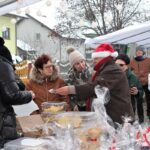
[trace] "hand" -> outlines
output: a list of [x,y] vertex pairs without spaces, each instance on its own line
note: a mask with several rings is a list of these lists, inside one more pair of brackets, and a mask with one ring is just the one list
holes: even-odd
[[32,97],[33,100],[35,97],[35,93],[32,91],[28,91],[31,93]]
[[134,87],[130,88],[130,94],[133,95],[137,95],[138,94],[138,90],[137,87]]
[[68,86],[64,86],[64,87],[59,88],[55,90],[55,93],[61,95],[68,95],[69,93],[69,87]]
[[76,104],[73,110],[74,111],[79,111],[78,106]]

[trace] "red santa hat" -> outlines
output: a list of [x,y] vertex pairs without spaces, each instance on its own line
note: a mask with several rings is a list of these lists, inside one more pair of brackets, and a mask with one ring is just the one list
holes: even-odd
[[112,46],[110,44],[104,43],[105,44],[100,44],[95,50],[92,54],[92,58],[102,57],[102,58],[110,56],[115,57],[119,56],[118,55],[118,52],[114,50]]

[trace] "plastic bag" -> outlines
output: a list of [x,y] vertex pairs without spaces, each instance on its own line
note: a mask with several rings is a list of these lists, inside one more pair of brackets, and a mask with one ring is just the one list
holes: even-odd
[[109,132],[111,132],[111,134],[115,131],[113,126],[113,122],[111,118],[108,115],[106,111],[105,104],[107,104],[109,102],[110,98],[110,96],[109,89],[105,87],[102,87],[98,85],[95,88],[95,92],[97,96],[98,97],[94,99],[92,103],[92,107],[93,109],[96,113],[99,120],[99,123],[102,128],[103,126],[103,130]]

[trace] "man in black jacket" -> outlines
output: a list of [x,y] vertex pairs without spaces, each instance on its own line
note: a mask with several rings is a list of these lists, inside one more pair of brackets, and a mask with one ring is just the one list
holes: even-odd
[[13,66],[12,61],[11,55],[8,49],[4,45],[4,41],[0,36],[0,148],[2,148],[6,142],[18,138],[17,132],[16,129],[16,120],[14,111],[12,107],[12,105],[18,105],[27,103],[31,101],[35,96],[33,92],[31,91],[21,91],[16,81],[16,78]]

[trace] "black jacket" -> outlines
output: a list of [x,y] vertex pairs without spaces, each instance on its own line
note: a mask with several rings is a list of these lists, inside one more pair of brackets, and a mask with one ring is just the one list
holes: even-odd
[[13,111],[12,105],[18,105],[27,103],[31,101],[32,97],[31,93],[27,91],[21,91],[17,83],[16,76],[12,65],[8,60],[1,56],[0,57],[0,147],[2,147],[4,143],[10,140],[17,138],[16,126],[16,122],[14,110]]

